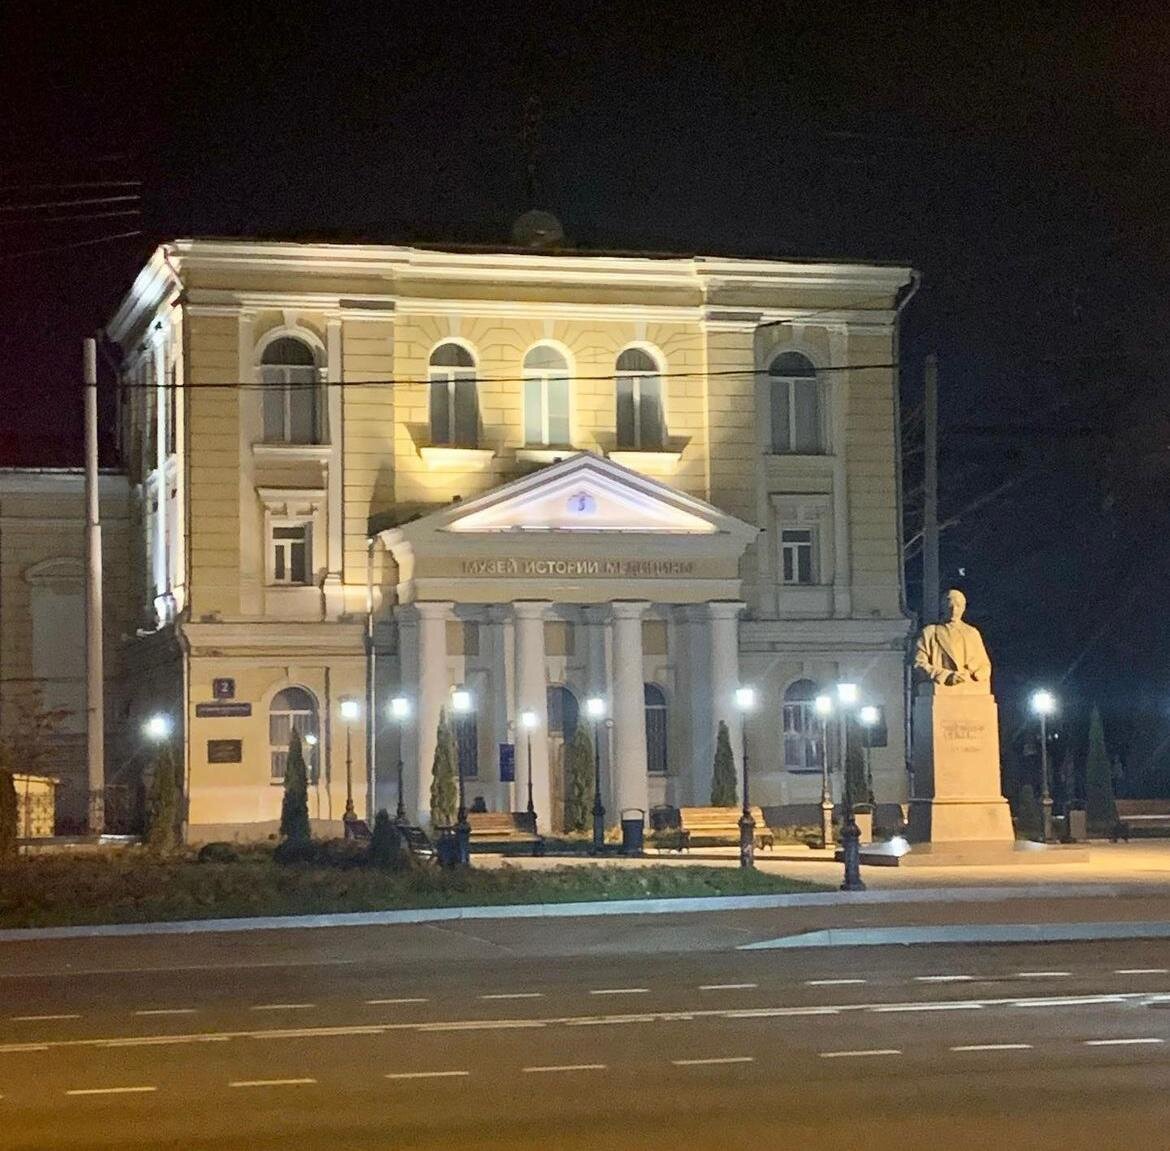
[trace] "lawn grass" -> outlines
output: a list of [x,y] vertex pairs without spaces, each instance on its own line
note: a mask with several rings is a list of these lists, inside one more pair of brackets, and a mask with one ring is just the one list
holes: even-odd
[[384,871],[368,866],[334,866],[274,863],[268,851],[245,852],[232,863],[202,863],[187,854],[158,860],[137,849],[98,855],[39,855],[0,865],[0,927],[8,928],[310,914],[417,908],[826,891],[826,887],[740,868],[692,866],[622,867],[602,864],[530,870],[507,866],[446,872],[432,865],[403,871]]

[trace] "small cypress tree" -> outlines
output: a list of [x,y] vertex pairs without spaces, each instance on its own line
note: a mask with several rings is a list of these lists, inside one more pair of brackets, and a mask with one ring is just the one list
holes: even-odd
[[177,828],[179,812],[179,794],[176,776],[176,764],[170,743],[162,743],[159,749],[153,772],[148,800],[146,844],[151,851],[164,854],[174,850],[177,842]]
[[1086,770],[1086,823],[1090,834],[1106,835],[1111,834],[1117,822],[1117,813],[1112,784],[1112,770],[1105,742],[1102,722],[1099,709],[1094,705],[1091,715]]
[[729,730],[726,723],[720,719],[717,732],[717,738],[713,769],[711,796],[711,805],[717,807],[737,807],[737,784],[735,763],[730,740]]
[[308,805],[308,776],[300,734],[294,729],[291,734],[284,775],[280,827],[281,838],[288,842],[307,843],[311,838]]
[[592,740],[584,724],[579,724],[566,756],[565,831],[584,831],[590,825],[594,776],[594,752]]
[[859,731],[850,730],[845,761],[845,784],[850,804],[854,805],[872,802],[867,778],[864,752]]
[[1017,801],[1016,822],[1017,837],[1038,840],[1042,839],[1043,831],[1043,813],[1031,784],[1024,784],[1020,789]]
[[18,799],[13,774],[6,770],[0,769],[0,859],[7,859],[17,856],[18,823]]
[[433,827],[449,825],[455,822],[457,801],[457,753],[452,732],[444,710],[440,711],[435,750],[433,761],[430,800],[431,823]]

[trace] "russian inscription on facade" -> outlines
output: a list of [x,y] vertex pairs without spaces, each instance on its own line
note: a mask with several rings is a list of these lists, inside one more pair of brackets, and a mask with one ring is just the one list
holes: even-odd
[[696,570],[694,561],[625,559],[615,560],[572,559],[490,558],[461,561],[460,574],[471,576],[578,576],[640,578],[664,578],[693,575]]

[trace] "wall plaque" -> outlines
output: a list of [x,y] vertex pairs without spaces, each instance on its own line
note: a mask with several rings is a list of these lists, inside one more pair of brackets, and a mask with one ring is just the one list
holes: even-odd
[[212,685],[212,695],[215,700],[229,700],[234,699],[236,686],[234,678],[226,677],[213,678]]
[[252,703],[240,702],[204,702],[196,704],[195,709],[196,718],[205,718],[249,717],[252,713]]
[[234,739],[215,739],[207,741],[207,763],[242,763],[242,740]]

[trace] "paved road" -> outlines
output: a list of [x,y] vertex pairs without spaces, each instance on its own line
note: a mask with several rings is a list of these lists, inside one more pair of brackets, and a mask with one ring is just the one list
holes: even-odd
[[733,1141],[888,1148],[1088,1147],[1161,1146],[1170,1112],[1170,945],[1160,942],[746,952],[735,949],[746,940],[778,934],[775,914],[680,916],[670,923],[622,920],[487,924],[4,946],[0,951],[0,1147],[332,1147],[356,1141],[375,1147],[577,1148],[724,1147]]

